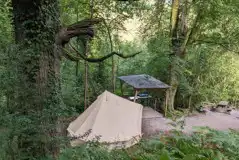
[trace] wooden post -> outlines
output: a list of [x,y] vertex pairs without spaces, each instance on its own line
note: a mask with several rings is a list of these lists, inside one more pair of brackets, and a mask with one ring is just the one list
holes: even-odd
[[158,109],[156,108],[157,102],[157,96],[154,101],[154,110]]
[[135,90],[134,102],[136,102],[136,98],[138,93],[138,90]]

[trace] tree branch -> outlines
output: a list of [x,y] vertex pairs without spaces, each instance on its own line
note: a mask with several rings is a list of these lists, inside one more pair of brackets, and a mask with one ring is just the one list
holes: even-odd
[[70,46],[78,55],[79,56],[75,56],[71,54],[66,50],[64,48],[64,52],[65,51],[63,55],[64,55],[64,57],[70,60],[75,61],[79,61],[80,59],[84,59],[86,61],[93,63],[98,63],[103,61],[109,58],[114,55],[116,55],[122,58],[124,58],[124,59],[133,57],[142,52],[142,51],[134,53],[135,54],[125,55],[124,55],[120,53],[115,52],[111,52],[111,53],[105,56],[98,58],[89,58],[84,55],[81,53],[75,48],[71,45]]
[[76,37],[82,35],[84,35],[92,37],[94,36],[94,31],[92,27],[92,26],[101,22],[103,20],[99,19],[85,19],[69,26],[65,27],[61,29],[60,30],[56,36],[55,41],[56,45],[64,46],[65,44],[69,42],[71,38]]
[[63,49],[63,56],[67,59],[72,61],[77,62],[81,59],[79,58],[78,57],[71,54],[67,51],[68,50]]
[[60,47],[63,52],[62,53],[63,56],[68,59],[72,61],[79,61],[80,59],[84,59],[84,60],[92,63],[96,63],[101,62],[109,58],[114,55],[116,55],[122,58],[128,58],[133,57],[140,53],[141,53],[141,51],[133,54],[128,55],[124,55],[120,53],[114,52],[112,52],[109,54],[100,58],[89,58],[82,54],[76,49],[72,46],[70,45],[73,50],[79,55],[75,56],[71,54],[65,49],[64,50],[64,45],[69,42],[71,38],[81,36],[79,35],[84,35],[92,37],[94,36],[94,32],[92,27],[93,25],[101,22],[103,20],[101,19],[86,19],[71,25],[67,27],[62,28],[58,33],[55,39],[55,44]]
[[207,44],[216,45],[221,47],[226,50],[231,52],[236,53],[238,54],[239,52],[232,49],[227,45],[231,45],[230,44],[236,45],[236,43],[222,42],[218,41],[206,40],[194,40],[193,43],[197,45],[203,44]]
[[198,12],[194,20],[191,28],[187,31],[186,36],[184,40],[180,49],[180,52],[183,53],[185,52],[186,46],[187,46],[189,42],[192,38],[193,33],[195,32],[197,27],[196,27],[199,20],[201,16],[201,7],[198,11]]

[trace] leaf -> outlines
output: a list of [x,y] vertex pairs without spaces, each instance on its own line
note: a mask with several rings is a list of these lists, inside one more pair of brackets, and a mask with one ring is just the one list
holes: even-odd
[[164,150],[162,156],[161,154],[159,160],[171,160],[170,156],[169,155],[168,151],[165,150],[165,152]]
[[193,155],[187,155],[182,159],[185,160],[196,160],[198,158]]

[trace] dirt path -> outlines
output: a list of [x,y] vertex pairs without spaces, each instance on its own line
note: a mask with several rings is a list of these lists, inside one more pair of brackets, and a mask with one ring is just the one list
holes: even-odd
[[[209,111],[205,114],[201,114],[196,116],[191,117],[187,117],[185,120],[185,126],[183,131],[186,132],[191,132],[194,130],[193,127],[209,127],[213,129],[220,130],[227,130],[232,129],[239,130],[239,111],[233,111],[234,113],[230,115],[229,114],[213,112]],[[238,119],[237,117],[238,115]]]
[[[194,131],[196,126],[197,127],[207,127],[218,130],[227,130],[232,129],[239,130],[239,111],[232,111],[231,114],[220,113],[208,111],[206,114],[199,114],[195,116],[187,117],[185,118],[183,130],[182,131],[186,133],[190,133]],[[142,131],[145,136],[153,135],[158,133],[161,131],[168,131],[174,129],[176,129],[175,126],[171,125],[173,123],[172,120],[165,118],[159,113],[153,110],[146,107],[143,112],[142,127]]]
[[173,122],[169,119],[167,119],[163,117],[163,115],[156,111],[151,108],[147,107],[144,107],[143,109],[142,124],[142,128],[143,136],[148,136],[156,134],[160,132],[161,131],[166,131],[174,129],[174,127],[169,124],[169,123]]

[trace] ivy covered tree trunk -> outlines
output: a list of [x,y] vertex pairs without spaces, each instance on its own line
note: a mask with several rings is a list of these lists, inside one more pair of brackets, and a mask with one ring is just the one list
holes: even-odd
[[56,134],[56,126],[57,116],[59,112],[61,99],[60,96],[59,74],[60,68],[60,63],[59,54],[55,49],[55,36],[59,29],[59,21],[58,0],[12,0],[15,34],[16,43],[19,45],[18,66],[17,65],[19,83],[16,84],[18,89],[17,92],[15,113],[16,115],[15,120],[18,125],[13,132],[14,137],[17,141],[17,148],[16,153],[21,151],[19,156],[34,157],[35,158],[48,155],[56,155],[58,146],[55,140]]
[[170,76],[169,80],[171,87],[168,91],[168,97],[169,95],[167,106],[169,111],[173,111],[174,109],[174,102],[177,91],[177,89],[179,85],[180,71],[178,71],[183,69],[179,67],[179,61],[184,60],[186,53],[186,49],[187,45],[192,38],[192,36],[197,29],[198,21],[200,20],[203,7],[201,6],[196,7],[196,15],[194,19],[192,21],[190,29],[187,22],[188,18],[188,0],[172,0],[171,19],[171,58],[169,70],[169,76]]
[[169,88],[167,92],[168,92],[167,95],[168,93],[167,97],[168,95],[167,102],[168,100],[167,105],[167,111],[172,112],[174,111],[174,104],[175,98],[177,91],[179,82],[178,79],[176,72],[176,68],[174,67],[176,67],[175,62],[177,57],[175,56],[174,55],[171,59],[169,70],[170,74],[169,76],[170,76],[169,80],[170,84],[171,87]]
[[171,44],[172,48],[171,52],[169,71],[169,77],[170,89],[168,89],[168,93],[167,106],[166,106],[168,111],[171,112],[174,110],[174,102],[177,90],[178,84],[178,78],[176,74],[176,60],[180,49],[180,45],[178,39],[177,31],[178,27],[179,8],[180,3],[179,0],[174,0],[172,1],[171,18]]
[[181,66],[178,64],[179,60],[180,59],[184,59],[184,57],[186,53],[186,46],[188,42],[191,35],[192,29],[188,30],[187,27],[187,21],[186,23],[187,17],[187,0],[173,0],[172,2],[171,17],[171,52],[169,71],[169,77],[170,75],[169,82],[171,87],[168,91],[168,97],[169,95],[168,102],[168,107],[168,111],[171,112],[174,110],[174,103],[177,91],[179,84],[179,72],[180,68],[177,67]]

